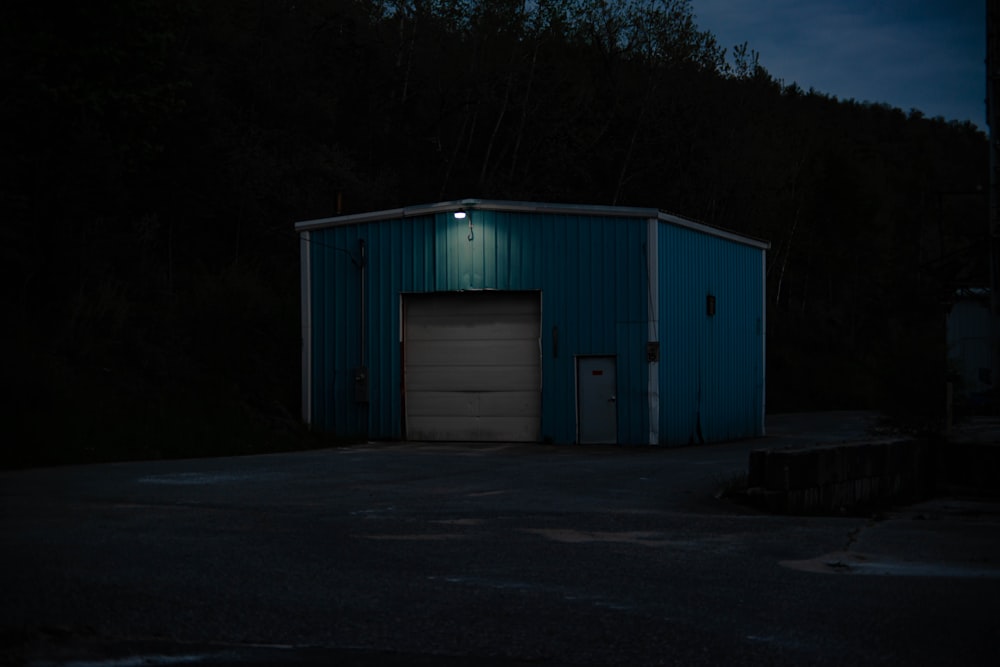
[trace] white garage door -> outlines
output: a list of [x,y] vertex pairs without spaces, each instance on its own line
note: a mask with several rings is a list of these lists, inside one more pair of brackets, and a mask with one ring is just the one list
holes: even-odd
[[538,441],[540,431],[540,298],[537,292],[459,292],[405,295],[404,380],[407,438],[413,440],[462,441]]

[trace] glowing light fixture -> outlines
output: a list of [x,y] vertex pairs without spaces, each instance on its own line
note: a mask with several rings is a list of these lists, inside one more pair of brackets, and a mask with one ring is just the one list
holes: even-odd
[[460,220],[465,219],[467,214],[466,213],[463,209],[459,209],[459,210],[454,212],[454,218]]

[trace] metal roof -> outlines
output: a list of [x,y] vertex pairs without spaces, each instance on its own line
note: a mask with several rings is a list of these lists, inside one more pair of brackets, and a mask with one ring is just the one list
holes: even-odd
[[324,228],[388,220],[395,220],[464,210],[468,211],[481,210],[529,213],[581,215],[637,218],[646,220],[654,218],[682,227],[765,250],[770,248],[769,242],[653,208],[546,203],[474,199],[458,200],[310,220],[295,223],[296,231],[306,231]]

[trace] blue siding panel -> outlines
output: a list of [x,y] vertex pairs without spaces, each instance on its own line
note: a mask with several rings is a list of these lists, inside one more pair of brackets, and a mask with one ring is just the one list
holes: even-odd
[[[763,338],[763,250],[661,222],[659,237],[661,360],[660,369],[661,441],[671,445],[724,440],[762,435],[764,353]],[[709,293],[716,298],[716,314],[708,317],[706,300]]]
[[350,228],[332,228],[313,234],[310,252],[314,275],[312,282],[313,342],[313,400],[318,409],[314,409],[314,422],[323,430],[346,435],[356,435],[364,432],[364,428],[353,407],[353,370],[360,362],[360,322],[359,277],[351,262],[351,254],[358,258],[357,230]]
[[[401,300],[406,293],[485,289],[541,292],[542,437],[549,442],[570,443],[576,440],[576,355],[611,355],[617,359],[619,443],[649,442],[648,364],[646,349],[649,308],[649,269],[646,256],[647,219],[609,215],[472,209],[465,221],[445,212],[311,229],[312,385],[313,425],[340,435],[390,439],[403,438],[401,320]],[[763,344],[757,329],[763,314],[761,278],[763,250],[660,221],[658,254],[661,357],[659,376],[661,442],[680,445],[700,439],[717,440],[758,434],[762,402]],[[370,381],[368,404],[355,401],[354,369],[367,362]],[[361,270],[358,265],[359,239],[366,242],[364,361],[361,342]],[[714,318],[705,317],[705,295],[716,294],[718,311]],[[553,332],[558,329],[558,347],[554,347]]]
[[[314,342],[314,423],[320,428],[348,435],[362,432],[373,438],[401,438],[400,294],[411,292],[481,289],[541,290],[543,302],[541,334],[543,377],[542,434],[553,442],[575,441],[575,354],[611,354],[619,359],[620,408],[619,439],[623,442],[640,442],[647,425],[644,406],[647,399],[642,391],[629,391],[627,387],[645,387],[645,366],[638,354],[644,346],[642,323],[646,316],[645,296],[632,290],[630,299],[617,294],[615,284],[637,284],[628,273],[642,267],[644,228],[633,221],[618,219],[569,219],[556,215],[535,216],[487,211],[472,211],[473,241],[468,240],[468,221],[455,221],[449,214],[316,230],[312,235]],[[367,241],[366,296],[367,361],[370,377],[370,402],[365,406],[354,401],[353,372],[360,363],[360,271],[351,261],[361,237]],[[552,343],[553,326],[559,329],[558,357]]]

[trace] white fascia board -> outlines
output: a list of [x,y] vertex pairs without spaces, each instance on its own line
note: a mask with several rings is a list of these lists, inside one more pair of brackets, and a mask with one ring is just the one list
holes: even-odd
[[766,250],[770,248],[770,243],[765,241],[713,226],[692,220],[673,214],[659,211],[659,220],[710,235],[722,238],[761,249]]
[[483,210],[551,214],[562,214],[616,217],[623,217],[647,219],[658,214],[657,209],[593,205],[587,205],[507,201],[485,200],[463,200],[462,205],[469,210]]
[[656,209],[633,207],[547,203],[473,199],[464,199],[437,203],[304,221],[295,223],[295,230],[302,231],[321,228],[424,216],[457,211],[463,209],[467,211],[482,210],[528,213],[637,218],[647,220],[651,218],[711,235],[765,250],[771,248],[768,242],[692,220]]
[[304,231],[316,229],[384,220],[402,217],[404,209],[400,208],[388,210],[357,214],[338,216],[305,221],[297,222],[295,224],[296,231]]
[[401,208],[303,221],[295,223],[295,230],[300,231],[320,228],[423,216],[456,211],[463,209],[467,211],[481,210],[538,213],[585,215],[643,218],[655,217],[659,212],[655,209],[586,205],[539,203],[474,199],[464,199],[425,205],[418,205]]

